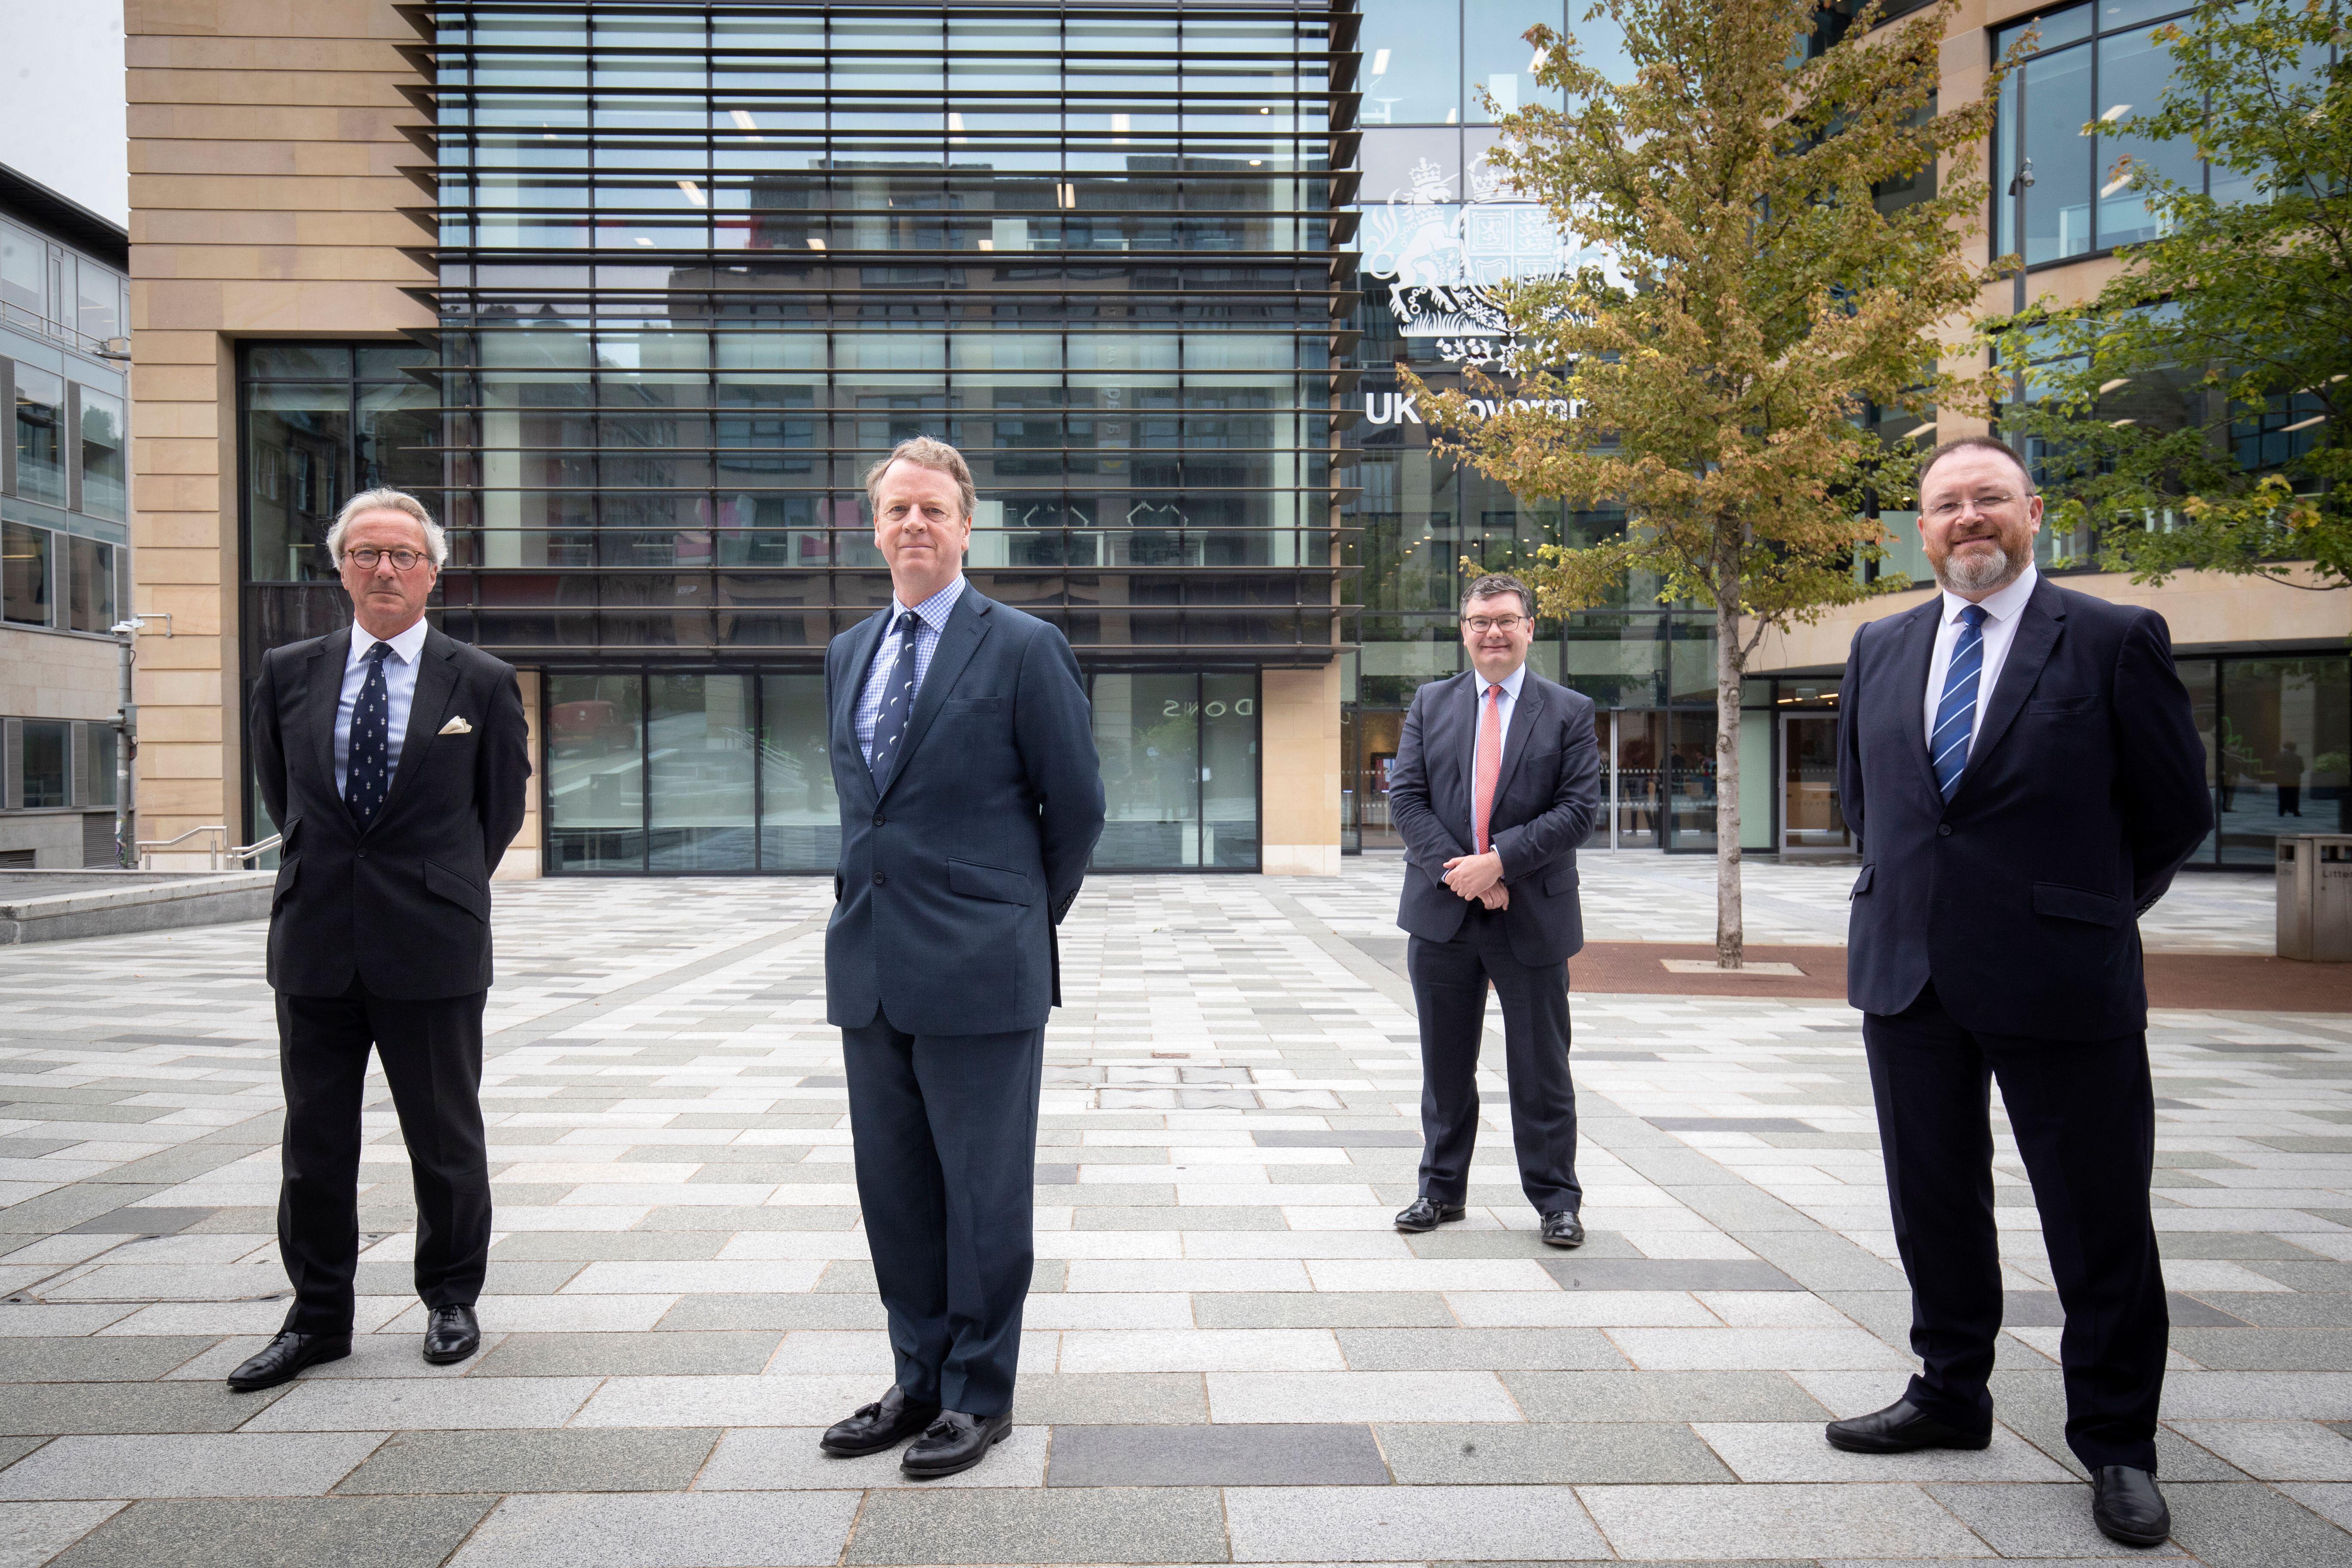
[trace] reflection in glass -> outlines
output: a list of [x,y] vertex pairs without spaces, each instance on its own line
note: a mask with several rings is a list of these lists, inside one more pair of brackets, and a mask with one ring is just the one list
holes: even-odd
[[16,493],[23,498],[59,506],[66,505],[66,385],[60,376],[18,361],[15,366],[15,437],[16,461]]
[[123,405],[121,399],[84,385],[80,397],[81,510],[92,516],[119,521],[126,520],[127,499]]
[[67,575],[68,626],[74,631],[108,633],[115,623],[116,589],[114,548],[105,542],[75,536],[68,541],[68,568]]
[[52,595],[51,535],[48,531],[13,522],[0,523],[0,612],[7,622],[41,626],[49,625]]
[[2352,751],[2352,692],[2345,658],[2236,659],[2223,661],[2219,744],[2214,758],[2218,777],[2217,809],[2221,864],[2272,865],[2277,837],[2306,832],[2331,833],[2345,831],[2348,749]]
[[16,805],[23,809],[47,809],[65,807],[70,804],[68,765],[71,724],[68,721],[26,719],[21,722],[22,749],[17,784]]
[[351,426],[349,385],[339,384],[260,384],[248,386],[247,484],[251,535],[251,574],[254,581],[295,581],[330,579],[334,574],[323,546],[326,533],[342,500],[350,464]]
[[840,847],[839,807],[832,774],[823,675],[765,675],[761,678],[761,862],[762,870],[831,872],[838,866]]
[[[1523,37],[1534,25],[1544,24],[1557,33],[1563,31],[1564,8],[1559,0],[1464,0],[1465,102],[1470,124],[1490,123],[1518,109],[1536,104],[1558,109],[1562,98],[1557,90],[1538,85],[1535,74],[1542,62]],[[1588,47],[1583,62],[1599,69],[1602,63]],[[1490,112],[1479,93],[1483,86],[1494,107]]]
[[1103,673],[1094,679],[1093,727],[1106,791],[1107,824],[1094,858],[1097,867],[1128,868],[1195,866],[1200,864],[1198,678],[1189,674]]
[[1244,870],[1256,869],[1259,846],[1257,680],[1254,675],[1209,675],[1202,677],[1201,725],[1202,864]]
[[1363,56],[1361,121],[1368,126],[1460,123],[1461,49],[1458,14],[1452,6],[1433,6],[1424,0],[1365,0],[1359,47]]
[[642,698],[639,676],[633,673],[616,676],[552,673],[548,677],[545,793],[550,868],[559,871],[633,871],[644,869],[646,845],[643,780]]
[[749,678],[740,675],[658,674],[650,677],[647,732],[651,813],[650,868],[656,871],[749,870],[755,865],[752,734]]

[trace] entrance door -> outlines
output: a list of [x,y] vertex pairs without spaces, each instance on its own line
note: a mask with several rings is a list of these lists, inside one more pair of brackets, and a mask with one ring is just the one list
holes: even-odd
[[1836,714],[1832,712],[1794,712],[1783,714],[1783,853],[1851,853],[1853,842],[1836,795]]

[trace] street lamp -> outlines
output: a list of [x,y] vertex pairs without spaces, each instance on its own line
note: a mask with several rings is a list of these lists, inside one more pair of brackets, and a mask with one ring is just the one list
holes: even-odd
[[[2014,204],[2013,222],[2020,262],[2014,273],[2012,318],[2022,316],[2027,305],[2026,227],[2026,194],[2035,183],[2031,157],[2023,157],[2021,169],[2009,184],[2008,193]],[[2025,401],[2025,354],[2021,345],[2013,348],[2012,401],[2021,410]]]
[[135,658],[134,642],[146,620],[162,620],[164,624],[163,636],[168,639],[173,636],[170,614],[131,614],[110,628],[118,640],[120,652],[120,708],[117,721],[115,828],[116,865],[124,869],[135,868],[136,847],[133,834],[131,784],[137,719],[133,695],[132,673]]

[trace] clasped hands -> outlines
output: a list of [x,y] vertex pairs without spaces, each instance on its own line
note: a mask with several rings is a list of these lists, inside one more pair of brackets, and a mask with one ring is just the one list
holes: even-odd
[[1444,861],[1444,884],[1460,897],[1476,901],[1488,910],[1504,910],[1509,907],[1509,891],[1501,879],[1503,868],[1499,854],[1492,850],[1481,855],[1457,857]]

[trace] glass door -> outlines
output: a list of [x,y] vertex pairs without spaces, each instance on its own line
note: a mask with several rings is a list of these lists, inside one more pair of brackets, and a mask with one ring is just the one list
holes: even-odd
[[1836,749],[1837,715],[1833,712],[1790,712],[1782,714],[1783,828],[1781,845],[1784,854],[1853,852],[1853,836],[1843,817],[1836,789]]

